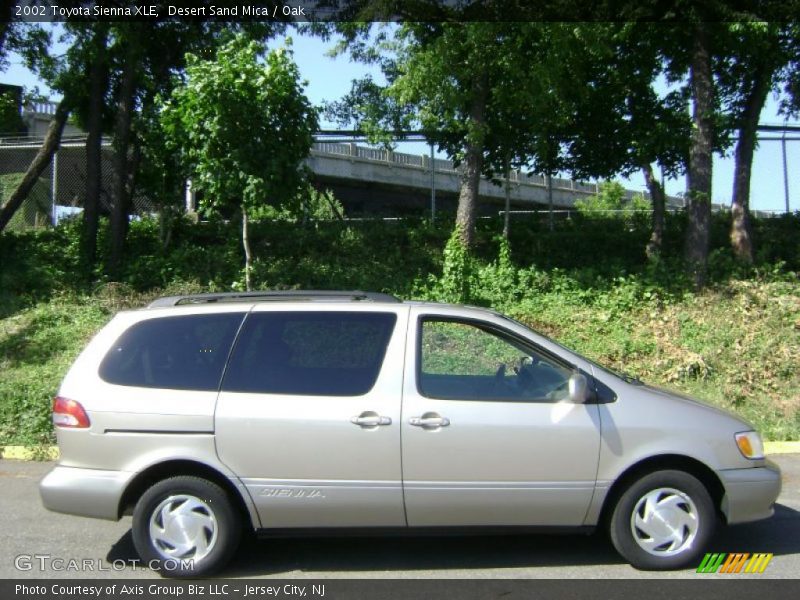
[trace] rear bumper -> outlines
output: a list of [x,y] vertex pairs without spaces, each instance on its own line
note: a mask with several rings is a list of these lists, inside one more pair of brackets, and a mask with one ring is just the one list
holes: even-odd
[[726,517],[728,524],[743,523],[771,517],[774,512],[774,504],[781,490],[781,472],[777,465],[767,460],[765,466],[745,469],[723,470],[718,472],[725,489],[725,494],[722,504],[722,510]]
[[118,520],[120,500],[124,489],[135,473],[56,466],[40,483],[39,490],[44,507],[51,511],[101,519]]

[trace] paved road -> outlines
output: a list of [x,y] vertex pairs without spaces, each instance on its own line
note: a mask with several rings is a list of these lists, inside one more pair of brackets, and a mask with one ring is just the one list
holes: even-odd
[[[623,563],[604,535],[590,536],[555,536],[533,535],[454,538],[313,539],[247,541],[222,577],[303,578],[454,578],[458,579],[509,578],[697,578],[697,574],[690,570],[667,573],[640,572]],[[136,567],[130,561],[136,558],[131,539],[129,517],[116,523],[49,513],[41,507],[36,485],[53,464],[0,460],[0,578],[102,577],[153,578],[157,574]],[[776,555],[761,578],[800,578],[800,455],[774,456],[783,469],[784,485],[775,516],[767,521],[727,528],[718,534],[710,549],[721,552],[771,552]],[[102,565],[105,571],[90,573],[48,569],[40,570],[37,559],[32,559],[30,571],[20,571],[15,566],[15,557],[41,555],[67,561],[88,559],[93,566]]]

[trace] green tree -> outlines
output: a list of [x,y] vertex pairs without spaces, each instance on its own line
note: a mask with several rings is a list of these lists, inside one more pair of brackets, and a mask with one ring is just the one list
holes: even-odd
[[414,115],[411,106],[401,105],[393,98],[388,95],[386,87],[375,82],[370,74],[363,78],[352,81],[351,90],[339,100],[323,103],[323,111],[326,118],[345,127],[350,127],[366,135],[369,142],[391,148],[398,132],[411,129],[414,123]]
[[50,73],[51,85],[76,98],[75,119],[88,132],[85,144],[86,166],[86,187],[83,203],[81,246],[83,264],[87,275],[93,270],[96,261],[97,241],[102,185],[102,135],[109,130],[107,104],[110,71],[108,45],[109,37],[109,25],[104,23],[91,24],[65,24],[67,34],[72,42],[62,65]]
[[8,53],[17,52],[24,60],[28,66],[32,66],[47,54],[47,50],[50,40],[50,34],[37,23],[30,23],[19,19],[15,14],[15,3],[5,2],[0,10],[0,72],[5,70],[8,65]]
[[242,241],[245,257],[245,278],[247,290],[251,285],[252,254],[248,234],[248,219],[251,211],[263,204],[279,205],[295,196],[303,180],[300,162],[308,156],[317,124],[317,113],[304,93],[304,85],[289,50],[284,48],[269,52],[261,65],[258,60],[262,47],[240,35],[218,50],[214,60],[204,60],[194,54],[187,57],[186,83],[175,89],[163,108],[164,127],[174,146],[184,148],[184,160],[194,173],[194,179],[203,192],[204,209],[223,214],[239,213],[242,224]]
[[[161,143],[146,130],[157,121],[152,117],[158,97],[167,97],[185,74],[188,54],[203,58],[210,58],[219,47],[232,39],[239,32],[245,39],[264,40],[283,28],[282,24],[267,22],[230,23],[211,21],[163,21],[153,24],[144,25],[134,22],[113,23],[110,51],[113,57],[111,82],[114,147],[110,248],[108,253],[107,272],[115,276],[122,261],[134,190],[141,185],[140,168],[146,155],[159,155],[160,149],[144,148],[147,141]],[[203,0],[201,4],[214,4],[207,0]],[[233,0],[226,0],[222,3],[232,4]]]
[[[713,161],[714,152],[723,151],[730,143],[718,87],[715,58],[722,50],[721,39],[726,26],[723,20],[734,15],[720,2],[699,3],[694,0],[684,0],[680,2],[681,22],[676,21],[674,16],[648,4],[621,3],[621,16],[630,14],[638,19],[639,23],[620,23],[612,26],[611,47],[615,48],[599,80],[593,78],[588,95],[597,98],[588,104],[596,107],[589,126],[579,125],[578,142],[588,145],[582,154],[599,147],[586,137],[586,132],[599,131],[618,142],[617,149],[598,154],[600,162],[618,163],[622,173],[630,173],[633,167],[642,170],[653,200],[653,234],[648,245],[648,254],[653,256],[659,253],[663,228],[664,194],[653,173],[652,162],[658,162],[664,170],[672,175],[685,171],[687,176],[688,222],[684,245],[686,265],[698,287],[705,284],[709,248]],[[663,98],[654,92],[653,83],[662,77],[675,89]],[[687,120],[683,111],[687,101],[691,108],[691,117]],[[661,23],[643,22],[664,19]],[[612,100],[604,101],[606,93]]]
[[88,132],[86,145],[87,173],[82,243],[84,262],[90,271],[94,265],[103,176],[101,156],[101,141],[104,134],[113,135],[112,180],[110,202],[111,233],[109,240],[107,271],[114,277],[121,263],[131,207],[131,198],[136,187],[151,182],[152,178],[139,176],[153,169],[143,166],[143,161],[159,152],[158,148],[144,148],[147,143],[161,144],[161,139],[147,129],[157,123],[153,116],[157,96],[167,96],[184,73],[186,53],[191,52],[201,56],[211,56],[215,49],[241,31],[255,39],[265,39],[284,25],[269,23],[227,23],[211,21],[165,21],[146,26],[133,22],[70,22],[65,24],[62,41],[70,45],[60,57],[49,54],[38,30],[15,23],[16,38],[25,41],[23,56],[28,64],[57,92],[62,94],[66,108],[72,111],[79,125]]
[[[681,0],[678,7],[684,23],[672,22],[662,42],[666,72],[673,81],[686,80],[692,107],[692,125],[687,173],[688,224],[684,249],[686,262],[697,286],[705,285],[709,249],[713,162],[713,152],[721,152],[731,145],[730,132],[738,128],[741,143],[736,151],[734,218],[732,241],[738,246],[737,253],[747,261],[752,252],[750,236],[746,233],[749,196],[749,176],[757,122],[768,90],[774,86],[773,77],[781,69],[777,41],[771,33],[783,27],[763,21],[791,22],[797,13],[798,1],[778,2],[771,0],[749,3],[698,2],[694,0]],[[786,79],[791,80],[790,68]]]
[[687,164],[691,124],[688,112],[688,94],[685,86],[678,86],[666,93],[657,93],[655,85],[657,80],[664,75],[663,40],[670,35],[670,25],[633,22],[619,22],[607,24],[596,23],[580,25],[566,62],[571,71],[579,73],[586,83],[578,93],[566,94],[575,134],[568,141],[569,168],[576,177],[611,177],[618,174],[629,176],[639,171],[643,174],[652,203],[652,228],[646,251],[650,258],[660,255],[663,239],[666,196],[655,174],[653,165],[657,164],[666,175],[673,176],[683,173]]
[[[437,22],[407,22],[378,33],[359,25],[347,24],[339,28],[346,38],[340,48],[347,47],[355,59],[379,64],[389,84],[381,91],[369,80],[356,81],[349,95],[329,112],[373,135],[373,140],[385,141],[378,132],[396,129],[400,125],[420,129],[462,169],[456,222],[461,241],[468,248],[473,245],[481,176],[497,179],[513,167],[524,167],[550,174],[557,172],[563,163],[562,141],[569,120],[552,95],[551,84],[565,73],[564,68],[558,65],[558,76],[551,73],[557,62],[548,56],[554,46],[563,45],[569,38],[569,27],[563,24],[488,21],[443,22],[442,17],[468,17],[475,5],[440,14]],[[434,3],[422,2],[414,7],[436,11]],[[478,3],[488,9],[496,8],[499,3],[489,1]]]
[[721,101],[726,106],[726,116],[737,135],[734,154],[735,164],[731,204],[732,220],[730,238],[735,255],[744,263],[753,263],[754,249],[749,207],[752,165],[757,139],[757,126],[769,93],[783,93],[782,111],[789,114],[800,96],[790,84],[800,65],[800,27],[797,22],[771,21],[746,21],[729,24],[724,32],[724,50],[717,58],[715,69]]
[[[750,174],[758,121],[768,93],[784,90],[784,111],[791,111],[793,65],[797,64],[797,23],[759,20],[776,14],[768,2],[755,7],[758,13],[738,13],[712,3],[705,8],[686,2],[690,28],[674,22],[626,22],[580,26],[588,32],[576,41],[579,52],[568,62],[573,69],[588,73],[583,100],[574,107],[577,135],[568,148],[574,171],[579,173],[589,165],[596,176],[606,169],[628,175],[641,168],[653,202],[653,232],[647,248],[649,256],[659,255],[663,233],[664,193],[653,172],[654,162],[670,177],[689,171],[690,220],[686,244],[687,259],[699,285],[704,278],[710,211],[712,154],[725,152],[732,142],[730,134],[735,130],[738,134],[732,207],[733,217],[731,241],[738,256],[748,262],[752,260],[752,241],[749,226],[749,198]],[[653,83],[663,78],[672,84],[668,94],[656,94]],[[691,102],[694,116],[686,110]]]
[[[746,151],[745,121],[735,116],[752,83],[757,60],[741,60],[732,55],[731,31],[759,32],[763,19],[783,13],[782,25],[789,66],[774,67],[787,92],[798,89],[796,24],[784,16],[796,13],[797,0],[781,3],[770,0],[733,6],[717,1],[681,0],[676,8],[629,2],[578,10],[585,23],[489,23],[501,4],[488,0],[445,6],[422,0],[413,4],[414,10],[429,10],[435,18],[423,23],[407,23],[373,39],[362,24],[340,26],[353,57],[381,64],[390,82],[383,95],[411,113],[455,161],[464,164],[458,218],[466,244],[470,243],[480,174],[488,176],[513,164],[547,175],[560,171],[579,177],[606,177],[642,170],[653,201],[653,231],[647,250],[652,257],[661,251],[666,196],[654,173],[654,162],[668,175],[687,174],[688,223],[684,248],[686,263],[698,286],[704,285],[707,268],[714,152],[724,152],[731,144],[731,129],[738,128]],[[371,16],[404,9],[389,0],[351,3],[349,17],[369,9]],[[739,43],[739,52],[746,48],[752,56],[767,57],[758,44]],[[482,22],[450,22],[478,12],[487,19]],[[672,87],[667,95],[657,94],[655,83],[665,79]],[[547,11],[563,4],[543,2],[536,10]],[[733,91],[724,87],[726,73],[734,83]],[[727,72],[725,63],[748,67]],[[365,87],[361,97],[375,96],[373,88]],[[745,151],[738,165],[750,164]],[[367,110],[364,114],[381,116],[381,111]]]

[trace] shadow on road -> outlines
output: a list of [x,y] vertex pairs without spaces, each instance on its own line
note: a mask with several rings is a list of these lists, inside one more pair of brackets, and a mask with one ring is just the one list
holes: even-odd
[[[306,572],[345,571],[386,572],[414,570],[517,568],[541,566],[622,564],[621,560],[604,535],[525,535],[419,537],[413,536],[381,537],[318,537],[258,539],[254,536],[247,536],[228,568],[220,575],[230,577],[247,577],[278,574],[296,571]],[[133,565],[138,558],[129,530],[111,547],[106,561],[125,561]]]
[[[228,577],[248,577],[296,572],[380,572],[391,578],[395,571],[597,566],[625,564],[602,531],[591,535],[533,535],[426,537],[373,537],[270,539],[245,538],[235,558],[221,576]],[[776,555],[800,554],[800,512],[779,504],[772,519],[754,523],[722,528],[707,549],[717,552],[770,552]],[[106,558],[109,562],[122,560],[131,563],[138,558],[129,530],[111,548]]]
[[716,552],[745,552],[749,553],[760,552],[772,553],[778,556],[783,555],[800,554],[800,512],[781,504],[775,504],[775,516],[767,520],[721,528],[707,549]]
[[229,576],[251,576],[259,574],[275,574],[294,571],[313,572],[338,571],[385,572],[389,577],[394,571],[522,568],[539,566],[619,564],[620,559],[604,536],[597,535],[589,536],[520,535],[514,536],[355,538],[318,538],[247,541],[225,574]]

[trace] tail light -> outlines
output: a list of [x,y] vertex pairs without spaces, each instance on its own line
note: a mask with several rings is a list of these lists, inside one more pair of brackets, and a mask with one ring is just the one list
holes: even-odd
[[88,428],[90,424],[89,418],[85,410],[79,402],[59,396],[55,396],[53,403],[52,419],[55,426],[66,428]]

